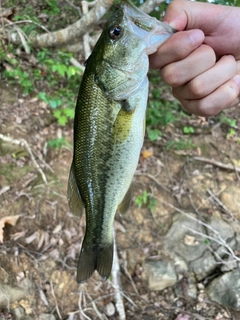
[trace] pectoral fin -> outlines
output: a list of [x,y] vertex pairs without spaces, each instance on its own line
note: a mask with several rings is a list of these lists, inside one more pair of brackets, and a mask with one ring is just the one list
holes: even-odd
[[132,200],[133,194],[133,184],[131,184],[121,203],[119,204],[118,209],[119,213],[122,214],[126,213],[130,206]]
[[67,197],[70,211],[75,215],[81,218],[82,214],[84,210],[84,205],[79,191],[77,185],[73,163],[71,166],[68,183]]

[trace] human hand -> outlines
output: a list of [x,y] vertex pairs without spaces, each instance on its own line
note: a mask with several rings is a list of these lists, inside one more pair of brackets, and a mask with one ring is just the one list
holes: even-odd
[[240,8],[220,6],[181,0],[174,0],[169,6],[166,14],[164,20],[177,29],[187,31],[181,31],[175,34],[150,57],[150,67],[155,68],[161,68],[161,73],[164,80],[173,87],[173,94],[181,103],[186,110],[192,113],[203,116],[208,116],[216,114],[226,108],[233,106],[239,102],[240,84],[240,61],[235,61],[240,59],[240,39],[238,33],[240,26]]

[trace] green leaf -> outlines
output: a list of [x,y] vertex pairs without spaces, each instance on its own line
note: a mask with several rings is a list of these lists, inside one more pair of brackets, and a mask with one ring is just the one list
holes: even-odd
[[188,134],[194,133],[195,131],[193,127],[189,126],[185,126],[183,129],[183,133]]
[[57,65],[57,70],[59,74],[63,77],[64,77],[65,73],[66,71],[67,73],[67,67],[65,65],[61,64]]
[[76,70],[74,66],[70,66],[67,68],[67,72],[66,70],[67,74],[68,78],[69,78],[74,75],[76,74]]
[[45,92],[41,92],[36,96],[45,102],[46,103],[48,103],[48,99],[46,93]]
[[57,101],[55,100],[51,100],[50,99],[49,104],[51,108],[56,108],[57,106]]
[[71,119],[73,119],[75,114],[75,110],[72,108],[65,108],[67,109],[62,109],[64,110],[64,114]]
[[58,117],[58,121],[59,125],[64,125],[62,126],[66,125],[67,121],[67,117],[63,115],[59,118]]
[[56,110],[55,110],[53,114],[58,120],[60,118],[62,113],[60,109]]
[[148,136],[150,140],[151,141],[155,141],[159,138],[158,137],[162,135],[162,132],[160,130],[156,129],[151,129],[147,128]]
[[58,69],[58,65],[52,65],[52,68],[51,68],[53,72],[57,71]]

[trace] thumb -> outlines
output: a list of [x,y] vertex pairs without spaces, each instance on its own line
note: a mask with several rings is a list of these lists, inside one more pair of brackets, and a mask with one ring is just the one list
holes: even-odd
[[188,5],[189,0],[173,0],[175,1],[171,2],[167,8],[166,13],[163,19],[163,21],[170,25],[170,26],[179,31],[181,31],[185,29],[188,23],[188,17],[184,8],[186,8]]

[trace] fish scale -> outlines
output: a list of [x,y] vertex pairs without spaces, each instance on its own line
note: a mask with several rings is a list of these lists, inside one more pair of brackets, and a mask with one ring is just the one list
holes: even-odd
[[74,150],[68,185],[68,201],[71,212],[80,218],[85,208],[86,216],[86,231],[81,250],[77,270],[77,282],[85,282],[96,269],[103,279],[108,278],[111,272],[113,256],[113,247],[112,230],[114,217],[117,210],[121,213],[125,213],[130,205],[132,196],[131,185],[133,176],[136,169],[143,141],[145,126],[145,119],[148,91],[148,81],[147,77],[148,65],[148,54],[156,51],[158,46],[168,39],[173,32],[172,28],[147,15],[134,6],[130,1],[126,0],[122,2],[120,9],[111,16],[91,55],[87,61],[85,70],[80,87],[76,106],[74,124]]

